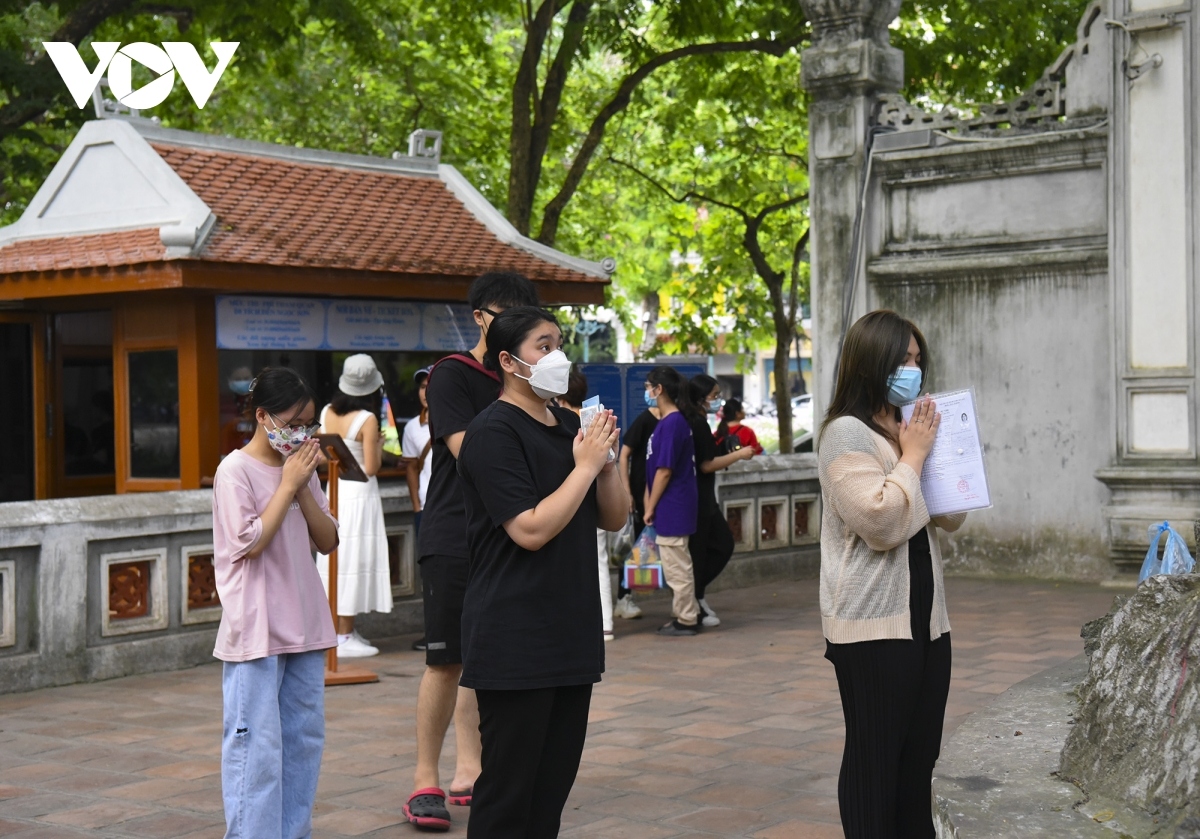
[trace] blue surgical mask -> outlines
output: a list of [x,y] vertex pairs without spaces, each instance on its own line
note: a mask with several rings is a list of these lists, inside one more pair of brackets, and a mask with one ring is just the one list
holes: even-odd
[[649,389],[644,390],[644,396],[645,404],[649,407],[657,407],[657,399],[651,393]]
[[902,366],[888,379],[888,400],[890,404],[899,407],[914,400],[920,395],[922,384],[922,370],[918,367]]

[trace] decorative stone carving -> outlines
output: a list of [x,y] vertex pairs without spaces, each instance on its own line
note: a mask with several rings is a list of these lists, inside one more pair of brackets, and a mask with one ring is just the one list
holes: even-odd
[[845,98],[861,95],[867,91],[898,90],[903,82],[903,54],[889,45],[887,28],[899,11],[901,0],[801,0],[801,4],[813,27],[813,45],[804,51],[802,57],[803,85],[821,98]]
[[950,106],[935,115],[909,103],[897,94],[884,94],[879,97],[877,123],[900,130],[937,129],[948,131],[989,133],[996,130],[1039,130],[1082,127],[1077,120],[1102,116],[1106,108],[1096,92],[1107,78],[1108,35],[1103,23],[1103,0],[1096,0],[1087,9],[1077,29],[1077,41],[1063,51],[1035,83],[1022,93],[1007,102],[981,105],[977,117],[963,117]]
[[785,496],[781,497],[762,498],[758,499],[759,521],[759,549],[763,550],[787,546],[789,542],[788,521],[787,510],[789,499]]
[[124,620],[146,616],[149,611],[150,561],[135,561],[133,562],[113,563],[108,566],[108,608],[110,620]]
[[729,500],[724,502],[724,513],[732,533],[735,545],[735,552],[752,551],[756,549],[756,502],[754,498]]
[[214,560],[214,546],[210,544],[183,547],[180,552],[181,562],[181,620],[183,624],[194,624],[216,622],[221,619],[222,611],[215,580]]
[[106,637],[165,629],[169,624],[166,589],[166,548],[148,548],[141,550],[100,555],[99,562],[101,635]]

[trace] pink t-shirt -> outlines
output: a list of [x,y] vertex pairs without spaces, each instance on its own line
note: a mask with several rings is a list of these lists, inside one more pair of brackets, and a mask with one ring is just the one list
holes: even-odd
[[[224,661],[247,661],[272,655],[328,649],[337,643],[328,600],[314,561],[307,524],[298,501],[293,502],[278,532],[258,557],[245,557],[257,544],[262,531],[261,514],[280,485],[282,468],[267,465],[237,449],[223,460],[217,470],[213,486],[214,564],[217,589],[223,609],[214,655]],[[308,487],[324,513],[329,514],[327,500],[314,473]]]

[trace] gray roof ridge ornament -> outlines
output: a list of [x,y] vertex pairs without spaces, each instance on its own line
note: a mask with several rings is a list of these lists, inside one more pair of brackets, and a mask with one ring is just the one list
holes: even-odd
[[139,109],[132,108],[122,103],[118,100],[105,95],[105,89],[111,90],[107,75],[101,77],[92,93],[92,98],[95,114],[98,119],[123,119],[129,121],[135,121],[145,124],[158,125],[162,121],[157,117],[145,118],[141,117]]
[[[439,162],[442,148],[443,134],[439,131],[418,128],[409,134],[408,156],[432,159],[435,162]],[[393,154],[394,159],[399,155]],[[432,140],[432,147],[428,144]]]

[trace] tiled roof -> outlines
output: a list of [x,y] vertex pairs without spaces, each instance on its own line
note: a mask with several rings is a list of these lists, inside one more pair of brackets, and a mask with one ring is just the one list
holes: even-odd
[[[213,213],[217,222],[198,253],[182,258],[206,262],[349,270],[471,278],[489,270],[517,270],[538,281],[602,283],[596,276],[501,240],[432,169],[428,174],[306,160],[267,148],[261,153],[151,138],[149,144]],[[22,240],[0,247],[0,274],[140,264],[168,258],[157,227],[127,231]]]
[[501,242],[458,199],[440,179],[321,165],[228,152],[152,143],[153,147],[217,216],[217,225],[198,257],[207,261],[469,276],[496,269],[516,269],[535,279],[575,282],[596,280],[579,272],[549,263],[527,252]]
[[0,274],[74,269],[126,265],[158,261],[164,258],[166,250],[161,240],[158,227],[109,233],[18,241],[0,249]]

